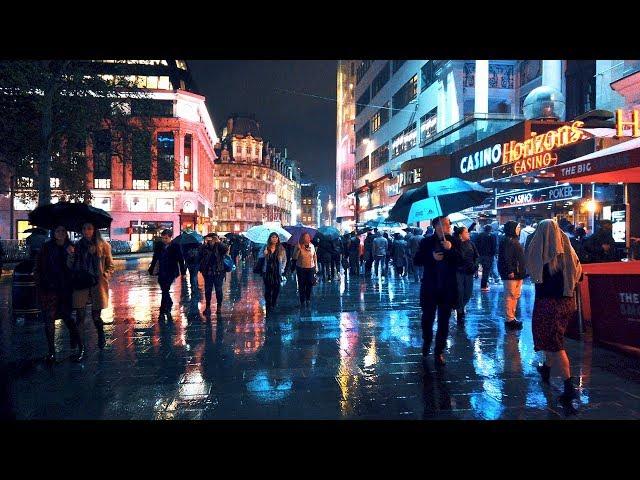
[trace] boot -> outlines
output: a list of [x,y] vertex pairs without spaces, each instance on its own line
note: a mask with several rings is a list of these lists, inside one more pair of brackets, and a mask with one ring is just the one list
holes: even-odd
[[572,377],[570,377],[564,381],[564,391],[560,398],[561,401],[565,401],[567,402],[578,398],[578,393],[574,386]]
[[546,383],[550,383],[550,372],[551,368],[547,365],[544,364],[536,366],[537,371],[540,373],[542,380]]
[[98,346],[100,350],[104,349],[106,342],[104,331],[104,325],[99,312],[97,314],[93,314],[93,321],[97,331],[98,339]]

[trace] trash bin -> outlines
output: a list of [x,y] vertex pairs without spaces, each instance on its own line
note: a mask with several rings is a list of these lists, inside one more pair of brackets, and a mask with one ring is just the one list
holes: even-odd
[[18,317],[36,317],[40,312],[37,289],[33,272],[34,264],[32,260],[25,260],[17,265],[14,270],[12,285],[12,311],[14,319]]

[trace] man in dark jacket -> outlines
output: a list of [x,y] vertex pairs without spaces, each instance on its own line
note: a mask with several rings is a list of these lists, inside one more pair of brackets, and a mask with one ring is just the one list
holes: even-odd
[[434,353],[436,365],[441,366],[445,364],[443,352],[446,346],[449,328],[449,320],[457,299],[457,280],[456,273],[458,262],[457,246],[458,241],[451,236],[451,225],[448,217],[436,217],[432,222],[435,229],[435,234],[425,238],[421,241],[419,250],[414,259],[414,264],[424,267],[420,296],[422,312],[423,358],[429,353],[433,335],[433,325],[437,310],[438,323]]
[[169,290],[174,280],[181,275],[185,275],[186,271],[184,262],[179,245],[171,243],[173,234],[171,230],[166,229],[161,232],[161,242],[157,242],[154,246],[154,251],[152,261],[149,270],[149,274],[158,276],[158,281],[160,285],[162,293],[162,297],[160,309],[160,316],[166,315],[170,319],[170,312],[173,304]]
[[595,263],[619,261],[615,248],[615,241],[612,234],[612,222],[609,220],[600,220],[600,227],[596,232],[585,239],[582,245],[582,257],[581,262],[586,263]]
[[479,262],[482,267],[481,288],[483,292],[489,291],[488,281],[493,267],[494,258],[497,252],[497,240],[496,236],[492,234],[492,226],[488,224],[484,226],[482,233],[481,231],[475,239],[475,245],[479,254]]
[[351,235],[349,246],[349,256],[350,276],[355,276],[359,275],[360,271],[360,238],[357,236],[355,230]]
[[342,243],[340,237],[331,239],[331,250],[330,248],[331,255],[331,277],[333,278],[337,277],[339,280],[340,276],[340,269],[341,267],[340,262],[342,251]]
[[[365,276],[371,276],[371,273],[374,260],[373,251],[373,246],[374,234],[369,231],[366,236],[364,243],[364,249],[365,271]],[[377,235],[377,228],[375,232]]]
[[522,284],[525,277],[525,260],[523,248],[519,241],[520,227],[518,223],[514,221],[507,221],[504,226],[504,236],[500,242],[498,256],[498,270],[505,286],[505,313],[506,319],[505,326],[509,329],[522,329],[522,322],[515,319],[515,313],[521,293]]
[[416,228],[413,235],[410,240],[407,240],[409,252],[410,266],[413,270],[414,279],[417,282],[421,280],[423,273],[423,267],[415,264],[414,259],[419,249],[420,244],[424,238],[422,228]]

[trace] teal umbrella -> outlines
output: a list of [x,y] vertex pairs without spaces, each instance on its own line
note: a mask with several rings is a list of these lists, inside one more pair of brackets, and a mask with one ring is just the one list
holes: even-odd
[[195,243],[199,244],[203,242],[203,237],[195,231],[191,230],[185,230],[172,241],[172,242],[180,245],[195,244]]

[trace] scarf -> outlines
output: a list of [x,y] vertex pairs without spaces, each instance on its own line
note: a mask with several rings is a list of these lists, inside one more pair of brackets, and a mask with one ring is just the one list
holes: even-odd
[[543,283],[543,266],[548,263],[549,273],[553,274],[560,270],[563,272],[564,288],[563,296],[572,298],[576,286],[582,274],[582,267],[575,252],[571,246],[569,238],[559,228],[558,224],[554,220],[547,219],[540,222],[525,253],[527,270],[534,282]]

